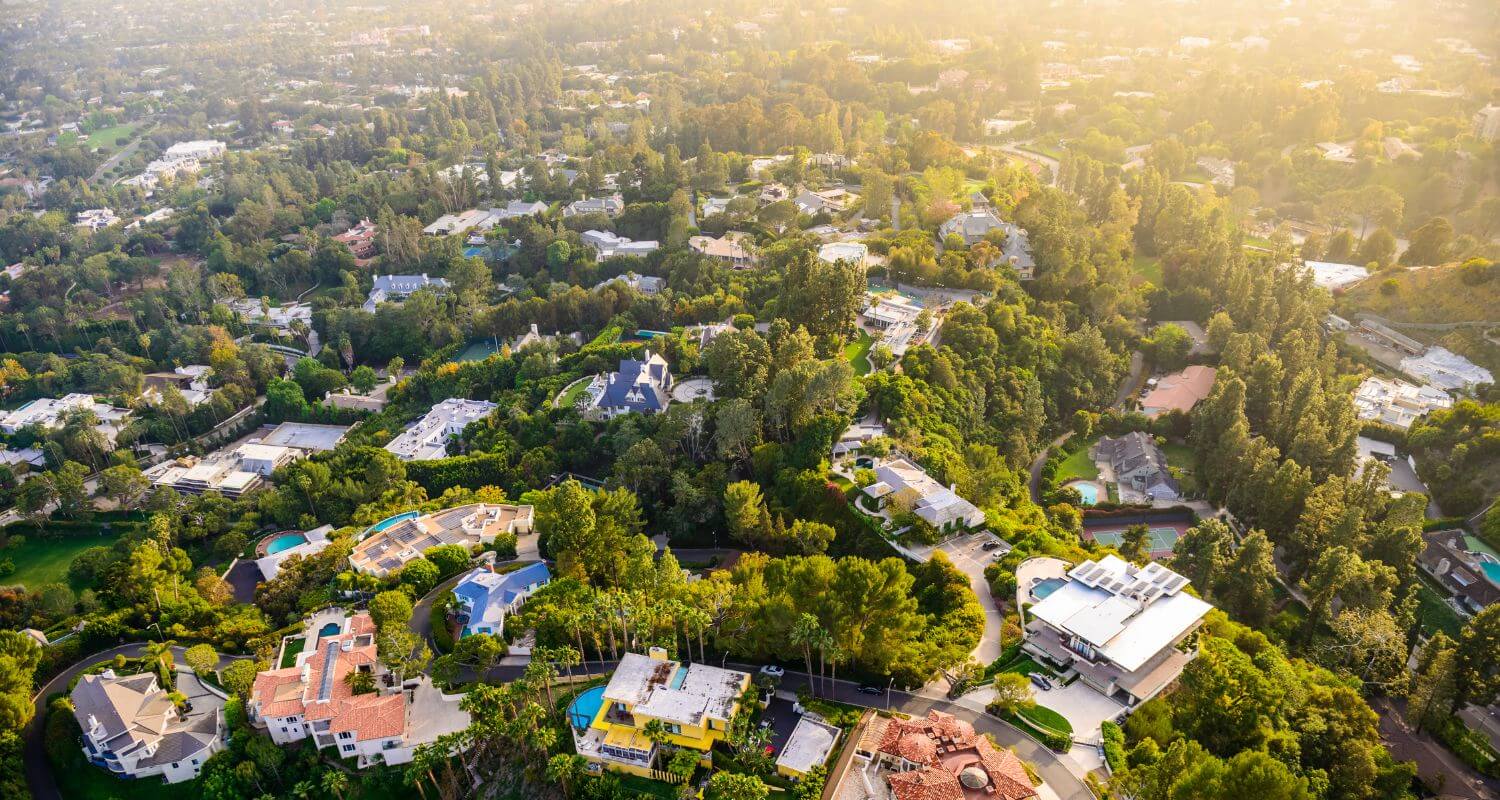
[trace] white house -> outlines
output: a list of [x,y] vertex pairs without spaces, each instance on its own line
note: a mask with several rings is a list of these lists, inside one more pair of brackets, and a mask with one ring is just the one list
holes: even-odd
[[505,618],[519,609],[532,594],[550,582],[551,574],[545,562],[537,562],[501,575],[486,567],[478,567],[466,574],[454,587],[452,591],[460,608],[463,625],[460,636],[479,634],[503,635]]
[[381,302],[401,302],[419,290],[429,288],[440,292],[449,288],[449,282],[443,278],[430,278],[426,273],[418,275],[376,275],[373,284],[363,308],[367,312],[373,313]]
[[659,242],[652,240],[635,241],[608,231],[590,230],[582,233],[581,237],[584,245],[594,250],[600,260],[621,256],[644,256],[659,249]]
[[224,746],[224,727],[220,705],[208,702],[184,715],[150,672],[119,677],[109,668],[99,675],[83,675],[71,693],[74,715],[82,730],[83,751],[90,762],[120,777],[137,778],[160,776],[169,784],[195,778],[208,758]]
[[432,460],[447,457],[447,444],[449,440],[460,435],[469,424],[485,417],[498,406],[493,402],[456,398],[449,398],[433,406],[423,418],[408,428],[386,445],[385,449],[404,461]]
[[1453,400],[1446,392],[1428,385],[1419,386],[1403,381],[1370,376],[1363,381],[1356,390],[1353,400],[1357,415],[1360,419],[1377,421],[1403,429],[1409,428],[1417,419],[1434,410],[1452,408]]
[[1189,649],[1182,644],[1201,623],[1213,606],[1183,591],[1190,580],[1154,562],[1140,568],[1111,554],[1096,562],[1089,559],[1068,571],[1065,582],[1026,611],[1024,651],[1062,670],[1064,681],[1075,675],[1087,686],[1132,706],[1147,701],[1171,684],[1196,655],[1196,648]]
[[864,488],[863,492],[886,507],[893,497],[910,506],[913,513],[936,528],[943,529],[954,527],[973,528],[983,525],[985,521],[984,513],[968,501],[958,495],[953,487],[944,487],[911,461],[898,457],[886,461],[875,468],[876,482]]

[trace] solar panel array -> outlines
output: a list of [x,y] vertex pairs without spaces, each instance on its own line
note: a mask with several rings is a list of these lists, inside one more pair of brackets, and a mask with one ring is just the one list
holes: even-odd
[[1106,564],[1089,560],[1079,564],[1068,573],[1070,577],[1089,587],[1103,590],[1119,596],[1128,597],[1148,604],[1161,597],[1175,595],[1190,581],[1186,578],[1154,561],[1143,568],[1136,568],[1127,564],[1123,571]]

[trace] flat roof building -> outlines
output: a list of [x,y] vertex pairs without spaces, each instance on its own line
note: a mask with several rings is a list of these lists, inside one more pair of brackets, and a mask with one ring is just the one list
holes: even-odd
[[1406,430],[1419,418],[1434,410],[1452,408],[1453,400],[1446,392],[1431,386],[1419,386],[1403,381],[1371,376],[1363,381],[1355,391],[1353,401],[1359,419],[1376,421]]
[[498,406],[493,402],[456,398],[449,398],[433,406],[424,417],[405,430],[383,448],[405,461],[433,460],[447,457],[447,443],[461,434],[466,426],[489,415]]
[[531,533],[534,519],[534,507],[527,505],[474,503],[455,507],[423,515],[413,512],[396,515],[373,526],[366,531],[365,538],[355,546],[350,556],[351,564],[357,571],[384,577],[396,572],[408,562],[422,556],[427,549],[441,545],[458,544],[471,548],[493,542],[502,533],[521,535]]

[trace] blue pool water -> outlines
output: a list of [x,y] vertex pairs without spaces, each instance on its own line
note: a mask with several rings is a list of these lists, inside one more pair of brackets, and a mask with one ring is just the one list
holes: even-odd
[[1083,504],[1087,506],[1092,506],[1097,504],[1099,497],[1099,489],[1096,484],[1084,482],[1080,482],[1068,485],[1079,492]]
[[279,535],[269,542],[265,551],[268,555],[272,555],[294,547],[298,546],[307,542],[306,537],[302,533],[294,532]]
[[338,623],[331,622],[324,625],[319,632],[319,638],[331,637],[339,635],[342,629]]
[[1480,562],[1481,568],[1488,580],[1497,585],[1500,585],[1500,564],[1485,560]]
[[464,251],[464,257],[482,257],[488,255],[488,248],[481,246],[469,246]]
[[1065,580],[1057,578],[1048,578],[1037,582],[1032,589],[1033,596],[1038,600],[1044,599],[1050,595],[1067,582]]
[[393,516],[379,522],[369,528],[367,533],[376,533],[387,529],[403,521],[420,516],[420,512],[416,511],[407,511]]
[[569,722],[574,727],[581,730],[587,728],[597,715],[604,701],[605,686],[597,686],[586,690],[573,700],[568,709]]

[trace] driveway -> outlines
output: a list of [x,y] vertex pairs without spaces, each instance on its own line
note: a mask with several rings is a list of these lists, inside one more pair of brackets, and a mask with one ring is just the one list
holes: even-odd
[[1075,680],[1072,684],[1065,686],[1055,686],[1050,690],[1034,690],[1035,699],[1041,704],[1056,711],[1068,720],[1073,729],[1075,739],[1097,741],[1100,734],[1100,724],[1104,721],[1115,719],[1127,707],[1085,685],[1081,680]]
[[994,560],[995,554],[1002,554],[1010,549],[1008,545],[988,551],[983,549],[983,544],[1000,540],[991,533],[981,533],[955,538],[936,547],[945,553],[956,568],[967,576],[971,587],[985,613],[985,627],[980,641],[972,653],[974,659],[983,664],[988,664],[999,658],[1002,650],[1001,633],[1003,616],[984,576],[985,567]]

